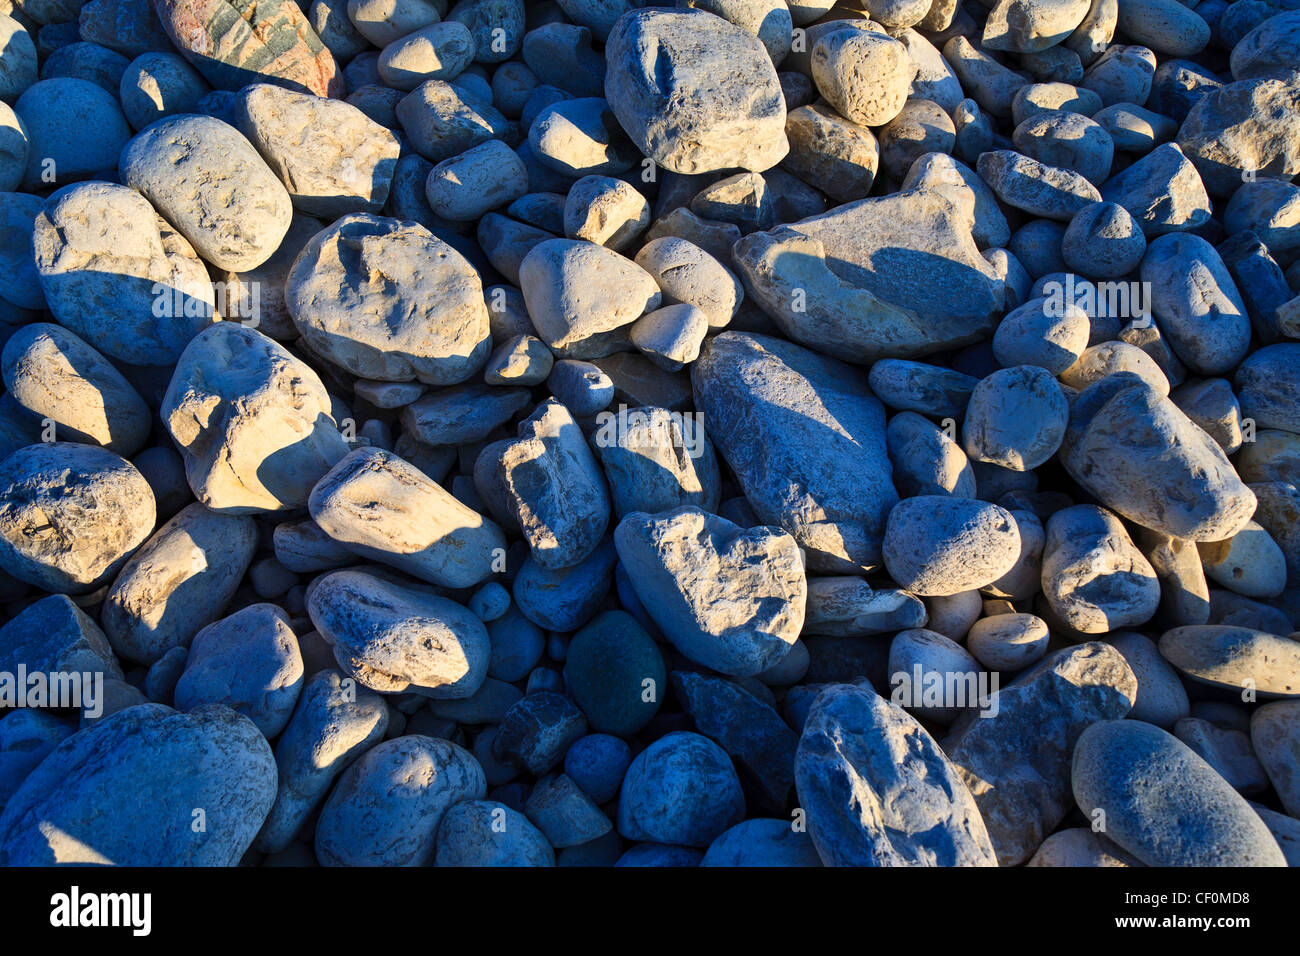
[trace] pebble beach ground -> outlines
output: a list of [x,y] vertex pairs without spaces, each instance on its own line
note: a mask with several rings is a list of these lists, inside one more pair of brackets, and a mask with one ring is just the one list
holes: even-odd
[[167,866],[1282,866],[1300,864],[1300,13],[1296,0],[303,0],[0,0],[0,867],[77,863]]

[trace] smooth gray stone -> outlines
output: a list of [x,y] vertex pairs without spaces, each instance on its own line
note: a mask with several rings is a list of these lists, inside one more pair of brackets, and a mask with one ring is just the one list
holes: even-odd
[[617,829],[628,840],[646,840],[689,847],[708,847],[722,832],[744,819],[745,803],[739,780],[725,751],[706,737],[690,732],[674,732],[663,736],[647,747],[634,759],[624,779],[618,802]]
[[1086,816],[1098,809],[1105,811],[1105,835],[1150,866],[1286,866],[1284,855],[1263,821],[1230,785],[1183,743],[1159,728],[1139,721],[1107,719],[1096,723],[1080,735],[1072,761],[1072,785],[1076,802]]

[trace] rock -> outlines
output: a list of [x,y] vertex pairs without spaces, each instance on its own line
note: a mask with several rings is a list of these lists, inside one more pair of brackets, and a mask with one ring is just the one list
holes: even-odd
[[307,598],[307,610],[317,631],[331,644],[340,668],[365,686],[382,693],[414,693],[433,698],[470,698],[486,679],[490,648],[487,630],[480,620],[460,604],[416,588],[399,585],[361,571],[341,570],[317,578]]
[[314,486],[308,503],[313,520],[329,537],[354,553],[388,564],[425,581],[451,588],[470,587],[490,576],[497,551],[504,553],[507,541],[498,526],[453,498],[448,492],[399,457],[375,448],[360,448],[347,455]]
[[808,831],[823,863],[832,866],[996,866],[989,835],[968,790],[933,738],[911,717],[864,686],[830,685],[817,696],[801,735],[794,768],[799,800],[807,815]]
[[672,676],[673,688],[685,711],[690,714],[698,731],[718,743],[749,776],[757,782],[764,799],[775,809],[785,807],[794,779],[795,754],[799,739],[775,710],[732,681],[687,671],[673,671]]
[[977,620],[966,634],[966,649],[989,671],[1020,671],[1037,662],[1048,650],[1049,632],[1046,622],[1032,614],[1015,613],[998,615]]
[[302,689],[303,667],[297,639],[278,606],[270,604],[254,604],[201,629],[191,643],[187,662],[174,691],[176,708],[185,712],[209,704],[222,704],[250,719],[268,740],[276,737],[288,723]]
[[597,97],[560,100],[542,110],[530,126],[528,140],[531,151],[544,166],[566,177],[581,177],[589,175],[615,175],[628,171],[637,161],[637,156],[605,99]]
[[1083,732],[1073,754],[1072,783],[1075,799],[1086,816],[1099,809],[1105,812],[1106,836],[1148,865],[1157,866],[1282,866],[1286,864],[1277,843],[1254,811],[1212,768],[1174,737],[1157,727],[1137,721],[1102,720]]
[[1018,471],[1027,471],[1042,465],[1055,453],[1065,433],[1069,415],[1069,404],[1050,371],[1033,365],[1022,365],[1000,370],[982,380],[972,394],[963,425],[963,446],[972,458]]
[[87,183],[57,191],[35,218],[33,242],[36,269],[48,308],[59,322],[106,355],[135,365],[175,361],[188,342],[212,322],[213,293],[204,266],[187,242],[174,232],[138,193],[124,187],[101,183]]
[[949,369],[901,359],[883,359],[872,365],[869,377],[870,387],[888,406],[938,418],[959,418],[963,415],[978,379]]
[[1230,539],[1221,542],[1201,543],[1197,545],[1206,575],[1217,583],[1247,597],[1258,598],[1277,597],[1285,589],[1287,575],[1285,555],[1263,527],[1252,521]]
[[578,565],[560,569],[547,569],[530,557],[526,559],[515,578],[512,595],[522,613],[539,626],[563,632],[575,631],[590,619],[602,601],[608,588],[615,560],[614,549],[608,542],[604,542]]
[[1161,237],[1152,241],[1143,260],[1141,273],[1144,282],[1149,283],[1151,308],[1179,358],[1192,370],[1206,376],[1224,374],[1239,364],[1249,349],[1251,329],[1245,306],[1229,272],[1213,246],[1199,236],[1175,234]]
[[736,475],[759,519],[788,530],[808,553],[811,568],[844,573],[878,564],[885,517],[896,501],[886,449],[883,408],[872,397],[857,373],[845,366],[771,337],[726,331],[714,339],[691,369],[698,408],[710,425],[710,438]]
[[1002,285],[979,252],[971,236],[972,218],[944,193],[922,188],[845,205],[820,216],[745,237],[735,248],[735,258],[748,292],[788,337],[843,359],[868,364],[882,357],[911,357],[976,341],[993,329],[994,312],[1002,303]]
[[1242,416],[1252,418],[1260,429],[1279,429],[1300,434],[1300,373],[1296,370],[1300,361],[1300,347],[1292,342],[1265,346],[1250,354],[1236,370],[1234,381]]
[[[0,863],[16,866],[75,864],[235,866],[249,848],[275,797],[276,767],[269,745],[251,721],[222,706],[207,706],[185,715],[158,704],[144,704],[118,712],[65,739],[26,779],[0,815]],[[202,808],[205,827],[195,827],[194,808]]]
[[713,867],[818,867],[822,865],[819,855],[806,831],[794,829],[789,821],[779,819],[753,818],[736,825],[720,834],[710,845],[699,865]]
[[1011,150],[996,150],[981,155],[977,165],[978,173],[1003,202],[1033,215],[1060,221],[1070,221],[1076,213],[1090,203],[1100,201],[1102,196],[1080,173],[1045,164]]
[[880,160],[879,143],[871,130],[844,118],[828,107],[814,103],[791,110],[787,115],[785,132],[789,142],[789,151],[781,166],[806,182],[817,182],[835,200],[843,202],[866,198],[875,180]]
[[702,10],[644,10],[631,11],[612,28],[606,46],[607,75],[604,92],[618,120],[641,152],[673,172],[695,174],[737,167],[758,172],[773,166],[789,151],[785,133],[785,106],[776,71],[760,40],[745,31]]
[[[588,240],[623,253],[634,243],[650,222],[650,207],[646,198],[627,182],[607,176],[589,175],[578,179],[570,189],[564,207],[564,233],[568,238]],[[645,268],[639,258],[637,264]]]
[[1070,422],[1059,457],[1067,472],[1106,507],[1146,527],[1191,540],[1224,540],[1245,525],[1255,507],[1254,495],[1241,481],[1218,445],[1154,388],[1133,374],[1122,371],[1090,386],[1073,403]]
[[[240,91],[233,106],[234,125],[250,141],[285,185],[296,210],[330,221],[353,211],[377,213],[386,202],[398,155],[397,138],[350,103],[299,93],[269,84],[255,84]],[[303,130],[318,131],[308,139],[304,139]]]
[[299,6],[290,0],[260,0],[256,5],[240,6],[226,0],[152,0],[166,35],[216,89],[237,90],[255,82],[272,82],[290,89],[322,96],[342,97],[344,82],[334,57],[314,32]]
[[614,514],[620,518],[639,510],[658,513],[689,505],[707,512],[716,512],[719,500],[720,482],[716,457],[697,419],[657,407],[622,409],[615,413],[604,413],[594,436],[596,451],[609,484]]
[[1209,44],[1211,32],[1209,24],[1193,9],[1186,7],[1174,0],[1118,0],[1118,27],[1129,38],[1167,56],[1180,57],[1192,56],[1202,51]]
[[1210,218],[1211,211],[1210,198],[1197,167],[1190,161],[1178,144],[1167,143],[1156,148],[1124,170],[1107,180],[1101,192],[1103,201],[1119,205],[1129,212],[1148,240],[1173,232],[1192,230],[1204,225]]
[[1218,727],[1208,720],[1197,717],[1187,717],[1179,720],[1173,728],[1173,734],[1241,794],[1259,794],[1269,787],[1263,768],[1253,752],[1249,735],[1243,731]]
[[570,745],[587,733],[587,722],[583,714],[572,701],[558,693],[543,690],[528,694],[511,706],[502,719],[492,748],[493,756],[539,777],[544,775],[563,760]]
[[1139,860],[1089,828],[1077,827],[1058,831],[1047,838],[1026,865],[1030,867],[1131,867],[1143,865]]
[[890,575],[901,588],[923,596],[942,596],[982,587],[997,580],[1015,564],[1020,552],[1019,534],[1014,518],[1004,509],[986,502],[946,496],[919,496],[902,500],[890,513],[883,541],[884,563]]
[[1145,623],[1155,614],[1160,598],[1160,584],[1153,568],[1129,537],[1122,523],[1111,513],[1094,505],[1077,505],[1055,513],[1047,523],[1042,572],[1043,594],[1053,613],[1070,628],[1082,634],[1099,634]]
[[362,35],[374,46],[382,48],[398,39],[439,21],[446,12],[448,5],[437,0],[349,0],[347,7],[348,18]]
[[841,577],[808,577],[804,634],[855,637],[887,633],[925,625],[927,618],[926,606],[917,598],[907,592],[895,589],[874,590],[863,578]]
[[1297,735],[1297,725],[1300,721],[1300,705],[1293,701],[1281,701],[1263,705],[1254,711],[1250,723],[1250,738],[1254,751],[1280,801],[1290,815],[1295,818],[1300,807],[1300,741]]
[[488,101],[469,91],[440,80],[430,80],[423,83],[396,104],[395,113],[413,148],[426,159],[435,163],[451,158],[489,139],[503,138],[507,131],[507,120]]
[[626,339],[625,328],[646,312],[657,308],[662,298],[654,279],[635,263],[606,248],[590,242],[556,239],[541,242],[527,254],[520,267],[520,281],[529,313],[540,336],[560,357],[582,359],[599,358],[618,350]]
[[997,717],[988,720],[973,711],[959,719],[942,745],[962,781],[968,786],[981,813],[1001,866],[1017,865],[1027,860],[1065,817],[1070,805],[1070,756],[1081,733],[1098,720],[1117,720],[1129,711],[1137,692],[1137,682],[1120,653],[1106,644],[1091,642],[1055,652],[997,692]]
[[564,675],[575,701],[585,714],[589,726],[598,733],[631,736],[641,730],[657,713],[666,688],[667,675],[661,653],[651,637],[630,614],[622,611],[608,611],[594,619],[573,636],[565,658]]
[[844,117],[863,126],[882,126],[897,116],[902,109],[917,70],[904,45],[885,34],[863,30],[833,30],[822,36],[812,48],[812,75],[820,93]]
[[545,836],[524,815],[497,801],[485,800],[465,800],[450,807],[444,814],[437,832],[434,865],[440,867],[484,867],[555,866],[554,853]]
[[1074,303],[1046,297],[1032,299],[1010,311],[999,324],[993,336],[992,347],[996,359],[1006,369],[1022,366],[1036,366],[1058,376],[1073,366],[1085,352],[1089,340],[1090,326],[1087,314]]
[[1199,99],[1189,112],[1178,132],[1178,145],[1196,166],[1210,192],[1217,196],[1229,196],[1243,183],[1243,174],[1248,172],[1258,177],[1290,178],[1300,171],[1300,100],[1300,85],[1281,79],[1261,78],[1229,83]]
[[[939,633],[922,628],[900,631],[890,643],[888,666],[891,702],[904,708],[915,717],[943,725],[951,724],[966,708],[984,706],[974,691],[980,678],[980,664],[972,655],[954,641]],[[937,695],[926,692],[933,686],[944,691]],[[970,693],[956,688],[972,688]]]
[[484,365],[490,350],[489,318],[478,273],[460,254],[419,224],[355,213],[342,218],[309,241],[287,277],[285,296],[288,310],[304,339],[320,354],[354,374],[374,380],[404,382],[416,379],[429,385],[450,385],[466,381]]
[[663,307],[647,313],[629,327],[628,337],[632,344],[661,368],[671,372],[679,371],[684,365],[694,362],[709,326],[706,313],[691,304],[677,304]]
[[106,584],[151,531],[155,520],[154,496],[143,476],[127,461],[105,449],[65,442],[45,442],[18,449],[0,463],[0,567],[16,577],[54,593],[85,594]]
[[211,509],[230,514],[260,513],[304,506],[313,484],[348,451],[332,417],[330,396],[315,373],[282,346],[253,329],[234,322],[219,322],[196,337],[181,355],[160,407],[163,421],[184,457],[187,477],[198,498]]
[[1174,668],[1165,660],[1152,640],[1136,632],[1122,631],[1110,635],[1107,639],[1124,657],[1137,680],[1137,694],[1129,717],[1171,730],[1176,723],[1190,714],[1188,695]]
[[563,773],[544,777],[533,789],[525,805],[525,812],[553,847],[560,848],[582,845],[599,838],[613,830],[613,824],[584,792]]
[[1300,643],[1247,627],[1208,624],[1177,627],[1165,632],[1159,640],[1160,654],[1183,674],[1202,684],[1232,690],[1248,689],[1270,699],[1300,696]]
[[718,745],[697,733],[674,732],[659,738],[634,758],[624,780],[619,799],[617,825],[619,833],[627,839],[705,848],[724,831],[744,818],[745,804],[739,781],[727,755]]
[[409,91],[428,80],[450,81],[459,75],[473,61],[476,51],[474,38],[464,24],[453,20],[433,23],[392,41],[382,49],[378,63],[379,74],[386,85],[392,88]]
[[39,418],[49,420],[63,436],[77,442],[98,445],[125,457],[134,454],[147,440],[152,427],[150,410],[141,397],[107,360],[79,337],[54,324],[34,323],[24,327],[8,339],[0,359],[5,385],[16,402]]
[[29,144],[27,164],[23,179],[25,188],[34,190],[52,182],[61,185],[108,175],[116,164],[116,157],[130,137],[130,130],[115,97],[98,84],[76,77],[58,77],[39,81],[28,87],[12,106]]
[[324,866],[423,866],[434,859],[439,826],[447,810],[465,800],[483,800],[487,791],[482,769],[470,753],[450,741],[419,735],[408,735],[385,741],[367,751],[343,773],[322,809],[315,829],[315,853]]
[[971,498],[976,494],[975,478],[969,462],[961,447],[944,431],[919,414],[903,411],[890,420],[887,430],[887,442],[894,470],[893,483],[905,495],[948,495]]
[[1024,54],[1042,51],[1069,38],[1087,15],[1091,6],[1090,0],[1000,0],[992,8],[984,28],[982,45],[987,49],[1009,51]]
[[7,712],[4,718],[0,718],[0,812],[30,773],[65,739],[74,732],[69,725],[55,716],[38,710],[24,708]]
[[251,562],[258,539],[252,518],[214,513],[198,502],[185,507],[159,529],[125,564],[105,597],[101,621],[116,654],[129,660],[151,665],[172,648],[187,647],[198,631],[221,616]]
[[1062,257],[1069,268],[1099,279],[1117,279],[1129,274],[1141,263],[1147,248],[1146,238],[1128,210],[1114,202],[1103,202],[1084,207],[1071,220],[1062,242]]
[[614,534],[615,546],[641,603],[678,650],[694,661],[730,676],[752,676],[771,667],[787,653],[801,629],[806,588],[799,550],[792,536],[768,527],[745,529],[690,506],[657,515],[635,512],[622,519]]
[[118,168],[124,184],[137,190],[215,267],[239,272],[254,268],[271,257],[288,230],[292,213],[292,200],[275,175],[240,132],[220,120],[208,116],[180,115],[164,118],[130,140],[122,150]]
[[0,629],[0,672],[13,675],[23,666],[29,674],[102,674],[108,679],[122,679],[122,671],[103,632],[95,622],[65,595],[49,595],[29,605]]

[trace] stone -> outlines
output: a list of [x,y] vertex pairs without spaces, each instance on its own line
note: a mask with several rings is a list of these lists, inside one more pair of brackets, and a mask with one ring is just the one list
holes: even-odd
[[1101,194],[1103,200],[1123,207],[1130,213],[1149,241],[1167,233],[1194,230],[1209,221],[1211,211],[1210,198],[1197,167],[1188,158],[1178,144],[1167,143],[1154,149],[1126,169],[1111,177],[1103,186]]
[[1011,150],[995,150],[981,155],[977,165],[978,173],[1003,202],[1033,215],[1059,221],[1069,222],[1076,213],[1090,203],[1100,201],[1102,197],[1098,190],[1079,173],[1046,164]]
[[312,518],[323,532],[353,553],[388,564],[415,577],[444,587],[461,588],[476,585],[491,574],[496,552],[504,553],[506,540],[498,525],[464,505],[408,463],[393,454],[374,448],[358,448],[339,461],[313,488],[308,504]]
[[123,456],[131,456],[144,445],[152,428],[151,414],[143,399],[108,361],[83,340],[60,326],[35,322],[20,329],[5,343],[0,365],[6,387],[17,403],[35,415],[54,423],[57,434],[77,442],[100,446]]
[[1245,305],[1227,268],[1213,246],[1199,236],[1174,234],[1152,240],[1143,261],[1141,273],[1144,282],[1149,283],[1151,308],[1179,358],[1193,371],[1207,376],[1223,374],[1238,365],[1249,350],[1251,327]]
[[570,642],[565,660],[564,675],[575,701],[585,714],[589,727],[598,733],[630,736],[640,731],[658,712],[667,677],[662,655],[651,637],[630,614],[622,611],[609,611],[598,616],[575,634]]
[[737,167],[759,172],[777,164],[789,150],[785,134],[785,104],[773,63],[758,38],[706,11],[645,9],[630,12],[612,28],[606,46],[607,75],[604,95],[638,150],[672,172],[694,174]]
[[122,568],[105,598],[100,621],[118,657],[150,665],[173,648],[187,648],[197,632],[220,617],[251,563],[258,540],[253,520],[245,516],[219,514],[196,502],[183,508],[152,535]]
[[1221,542],[1203,542],[1196,545],[1207,577],[1238,594],[1253,598],[1278,597],[1286,587],[1287,572],[1285,555],[1264,528],[1252,520],[1231,538]]
[[1300,643],[1252,628],[1217,624],[1179,626],[1165,632],[1159,640],[1160,654],[1181,673],[1198,683],[1236,691],[1245,688],[1256,692],[1266,699],[1300,697]]
[[1045,369],[1032,365],[1022,365],[1000,370],[982,380],[973,391],[963,424],[963,447],[972,458],[1018,471],[1027,471],[1042,465],[1055,453],[1065,433],[1069,415],[1069,404],[1051,373]]
[[687,240],[674,237],[662,237],[646,243],[636,255],[635,262],[651,276],[660,287],[662,305],[685,303],[698,307],[705,315],[710,329],[721,329],[729,323],[740,306],[744,296],[743,288],[737,278],[717,259]]
[[163,118],[132,138],[122,150],[118,168],[124,184],[138,190],[202,257],[217,268],[239,272],[254,268],[271,257],[287,232],[292,214],[291,196],[249,142],[231,125],[209,116],[179,115]]
[[917,187],[905,192],[851,203],[798,223],[748,235],[733,250],[747,293],[793,340],[846,360],[867,364],[886,357],[911,358],[977,341],[993,329],[995,312],[1002,306],[1003,287],[972,238],[973,216],[941,191]]
[[569,777],[562,773],[543,777],[534,787],[525,805],[525,812],[553,847],[560,848],[582,845],[599,838],[613,830],[613,824],[596,805]]
[[558,693],[544,690],[529,693],[511,706],[502,719],[492,748],[493,756],[539,777],[543,776],[564,759],[569,746],[586,734],[588,725],[585,716],[572,701]]
[[1189,112],[1178,132],[1177,143],[1199,171],[1208,190],[1215,195],[1229,197],[1242,183],[1245,172],[1260,177],[1290,178],[1300,171],[1300,90],[1300,84],[1290,83],[1285,79],[1259,78],[1229,83],[1199,99]]
[[1255,506],[1254,494],[1243,483],[1218,445],[1152,386],[1131,373],[1119,372],[1089,386],[1073,403],[1070,422],[1059,457],[1067,472],[1106,507],[1139,524],[1180,538],[1213,541],[1233,536],[1250,518]]
[[184,670],[174,688],[176,708],[185,712],[207,704],[222,704],[250,719],[268,740],[275,738],[288,724],[302,688],[304,672],[297,639],[279,607],[272,604],[254,604],[203,628],[193,638]]
[[1120,653],[1104,643],[1090,642],[1055,652],[997,692],[998,716],[988,720],[971,711],[957,721],[942,745],[972,795],[986,825],[1000,866],[1018,865],[1031,857],[1047,836],[1063,821],[1071,805],[1070,757],[1081,734],[1098,720],[1116,720],[1128,713],[1137,692],[1137,683]]
[[652,276],[629,259],[591,242],[554,238],[537,244],[524,258],[519,269],[520,283],[529,313],[540,337],[559,357],[579,359],[600,358],[620,349],[626,341],[627,329],[639,316],[658,307],[662,297]]
[[233,322],[218,322],[194,339],[181,355],[161,404],[160,415],[183,457],[189,482],[199,500],[213,510],[235,515],[303,507],[315,482],[348,451],[331,414],[331,401],[323,383],[309,367],[277,343],[249,327]]
[[1287,813],[1295,818],[1300,810],[1300,746],[1297,735],[1297,725],[1300,721],[1300,704],[1294,701],[1281,701],[1263,705],[1253,712],[1250,723],[1250,739],[1254,752],[1267,775],[1269,781]]
[[717,743],[731,756],[741,770],[756,782],[763,797],[775,809],[784,808],[794,781],[795,754],[799,739],[775,710],[733,681],[688,671],[673,671],[672,687],[684,710],[691,715],[697,730]]
[[[603,175],[588,175],[577,180],[570,189],[564,205],[564,234],[571,239],[585,239],[620,252],[626,252],[650,223],[650,204],[632,185],[624,181]],[[638,260],[637,264],[646,267]]]
[[973,623],[966,635],[966,648],[989,671],[1020,671],[1040,660],[1048,650],[1049,632],[1046,622],[1034,615],[1015,613],[983,618]]
[[487,140],[504,138],[508,127],[506,119],[490,102],[469,91],[440,80],[427,80],[397,103],[395,111],[402,128],[416,152],[429,161],[435,163],[451,158]]
[[951,495],[957,497],[973,498],[976,494],[975,478],[970,463],[960,445],[944,431],[916,412],[903,411],[890,420],[887,430],[887,442],[894,470],[893,482],[903,495]]
[[[352,212],[377,212],[385,205],[399,150],[397,137],[347,102],[287,90],[271,84],[254,84],[238,92],[233,107],[234,126],[251,142],[285,186],[297,211],[329,221]],[[314,130],[310,138],[304,137],[303,130]]]
[[908,714],[862,685],[837,684],[826,687],[817,697],[803,729],[794,765],[799,802],[807,814],[808,832],[823,864],[830,866],[996,866],[992,843],[973,799],[953,766],[933,738]]
[[870,129],[842,117],[829,107],[814,103],[793,109],[787,114],[785,130],[790,149],[781,166],[803,181],[818,183],[832,199],[845,202],[866,198],[872,187],[880,164],[880,149],[878,141]]
[[752,676],[769,668],[786,655],[801,629],[806,588],[799,550],[792,536],[768,527],[742,529],[728,521],[688,506],[657,515],[635,512],[623,518],[613,534],[618,554],[644,607],[678,650],[694,661],[730,676]]
[[341,775],[320,813],[315,832],[315,852],[323,866],[424,866],[434,860],[439,825],[449,808],[464,801],[484,799],[487,785],[481,767],[470,753],[450,741],[414,734],[387,740],[369,749]]
[[993,504],[972,499],[943,496],[918,496],[902,500],[890,513],[883,541],[884,565],[898,586],[921,596],[942,596],[982,587],[997,580],[1015,564],[1020,552],[1020,540],[1015,520],[1007,511]]
[[419,224],[358,213],[343,217],[308,242],[287,277],[285,296],[288,310],[304,339],[320,354],[354,374],[373,380],[405,382],[415,379],[430,385],[451,385],[466,381],[482,368],[490,351],[489,317],[478,273],[462,255]]
[[782,819],[752,818],[732,827],[720,834],[710,845],[699,865],[705,867],[819,867],[823,863],[806,831],[795,829],[790,822]]
[[1098,634],[1144,623],[1155,614],[1160,598],[1160,585],[1153,568],[1129,537],[1122,523],[1111,513],[1094,505],[1077,505],[1055,513],[1047,523],[1042,575],[1043,593],[1054,614],[1068,626],[1081,634]]
[[875,590],[862,578],[848,576],[808,577],[804,634],[855,637],[887,633],[925,625],[927,621],[927,607],[915,596],[905,591],[885,588]]
[[1124,657],[1137,680],[1137,694],[1129,717],[1170,730],[1181,719],[1189,716],[1190,707],[1188,695],[1176,671],[1160,653],[1155,643],[1150,638],[1133,631],[1121,631],[1109,635],[1107,639]]
[[599,424],[594,437],[594,444],[609,487],[614,514],[620,519],[635,511],[658,513],[689,505],[707,512],[716,512],[720,495],[720,481],[717,459],[698,419],[674,413],[664,408],[646,407],[620,410],[607,415]]
[[52,182],[61,185],[110,175],[116,164],[115,155],[120,152],[130,136],[130,130],[114,95],[99,84],[75,77],[56,77],[39,81],[26,88],[12,106],[29,144],[23,186],[32,191]]
[[203,265],[187,242],[173,231],[138,193],[126,188],[105,183],[89,183],[58,190],[36,216],[32,239],[36,269],[48,308],[60,323],[107,356],[137,365],[176,361],[187,343],[212,322],[212,290]]
[[717,744],[696,733],[673,732],[661,737],[636,756],[624,777],[618,803],[617,828],[623,838],[692,847],[706,847],[723,832],[744,818],[745,802],[739,781],[727,755]]
[[103,448],[66,442],[45,442],[18,449],[0,463],[0,567],[15,577],[54,593],[83,594],[96,590],[111,580],[133,551],[144,542],[155,522],[155,501],[150,487],[138,470],[126,460]]
[[939,418],[959,418],[963,416],[978,379],[950,369],[907,360],[886,358],[872,364],[869,375],[870,387],[884,403],[894,408]]
[[323,96],[342,97],[345,84],[336,61],[312,28],[303,11],[291,0],[262,0],[246,6],[223,0],[152,0],[163,29],[172,42],[216,89],[237,90],[256,82],[273,82],[293,90]]
[[551,845],[541,831],[524,815],[500,802],[488,800],[466,800],[453,805],[444,813],[436,835],[436,846],[433,865],[439,867],[546,867],[555,865],[555,857]]
[[307,611],[317,631],[331,644],[340,669],[363,685],[381,693],[415,693],[429,698],[470,698],[486,679],[490,646],[486,628],[480,620],[460,604],[413,587],[396,584],[364,571],[342,570],[317,578],[307,598]]
[[1285,859],[1269,830],[1241,796],[1194,752],[1167,732],[1139,721],[1101,720],[1083,732],[1073,754],[1072,785],[1076,802],[1087,816],[1097,808],[1106,811],[1106,836],[1149,866],[1285,866]]
[[[250,720],[221,705],[207,706],[185,715],[158,704],[147,703],[120,711],[65,739],[25,780],[0,814],[0,861],[5,865],[235,866],[251,845],[275,797],[277,771],[269,744]],[[207,827],[195,828],[191,808],[203,808]]]

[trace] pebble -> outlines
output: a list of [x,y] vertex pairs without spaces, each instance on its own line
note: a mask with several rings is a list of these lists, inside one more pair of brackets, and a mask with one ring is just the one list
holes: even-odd
[[659,709],[667,679],[662,655],[651,637],[630,614],[622,611],[609,611],[596,617],[574,635],[568,646],[564,664],[564,677],[575,701],[586,716],[590,728],[599,733],[625,737],[636,733],[652,720]]
[[297,639],[280,609],[273,604],[254,604],[201,629],[191,643],[184,670],[174,688],[175,704],[180,711],[191,711],[206,704],[222,704],[250,719],[268,740],[276,738],[289,722],[303,685],[303,666]]
[[1075,800],[1086,816],[1099,809],[1105,812],[1105,835],[1149,866],[1285,866],[1283,854],[1261,819],[1224,779],[1183,743],[1162,729],[1141,721],[1100,720],[1082,733],[1075,748],[1071,776]]
[[1188,694],[1179,678],[1178,673],[1160,653],[1155,642],[1140,633],[1131,631],[1118,631],[1107,639],[1124,657],[1137,680],[1137,695],[1129,715],[1132,719],[1139,720],[1170,730],[1177,722],[1191,714]]
[[703,867],[820,867],[822,863],[815,847],[806,831],[797,830],[787,820],[764,818],[752,818],[727,829],[711,843],[698,866]]
[[1022,365],[1000,370],[981,380],[972,393],[963,424],[962,440],[965,450],[972,458],[1018,471],[1028,471],[1044,463],[1055,453],[1064,436],[1069,416],[1069,403],[1050,372],[1034,365]]
[[1165,632],[1159,639],[1160,653],[1181,673],[1200,683],[1232,690],[1251,689],[1269,697],[1300,697],[1300,652],[1295,641],[1251,628],[1218,624],[1179,626]]
[[942,746],[980,810],[1000,866],[1017,865],[1029,859],[1065,818],[1070,806],[1070,757],[1081,734],[1098,720],[1117,720],[1127,714],[1137,693],[1137,682],[1120,653],[1106,644],[1091,642],[1056,651],[997,692],[997,717],[986,720],[972,710],[955,723]]
[[307,598],[307,611],[315,628],[332,646],[339,667],[366,687],[385,693],[412,692],[435,698],[466,698],[472,696],[486,679],[490,649],[488,633],[482,622],[462,605],[412,587],[403,586],[362,571],[340,570],[317,579]]
[[1037,662],[1048,651],[1049,631],[1046,622],[1032,614],[1013,613],[984,618],[974,622],[966,633],[966,647],[981,665],[991,671],[1020,671]]
[[717,744],[696,733],[672,732],[658,739],[634,758],[624,778],[619,797],[617,819],[618,831],[625,839],[700,848],[706,848],[725,831],[743,819],[746,805],[739,780],[728,756]]
[[831,866],[996,866],[993,846],[971,794],[961,782],[958,771],[926,730],[903,710],[861,685],[832,685],[818,694],[802,731],[795,763],[798,796],[807,816],[808,832],[823,864]]
[[1300,707],[1294,700],[1264,704],[1253,712],[1250,722],[1250,739],[1255,754],[1267,775],[1268,780],[1288,814],[1294,817],[1300,807],[1300,750],[1297,746],[1296,726],[1300,721]]
[[437,833],[433,865],[440,867],[543,867],[556,865],[554,852],[546,837],[527,817],[502,803],[489,800],[464,800],[448,808],[443,815]]
[[1009,513],[996,505],[972,499],[923,495],[902,500],[890,513],[883,541],[884,563],[894,581],[903,588],[921,596],[944,596],[979,588],[996,581],[1016,563],[1021,548],[1016,522]]
[[[217,704],[184,715],[162,705],[148,703],[120,711],[63,740],[26,778],[0,814],[0,863],[7,866],[92,865],[162,866],[166,865],[235,866],[249,848],[275,797],[277,773],[270,747],[251,720]],[[203,807],[207,829],[195,829],[189,808]]]
[[315,853],[323,866],[422,866],[434,861],[440,822],[450,808],[464,801],[482,800],[486,795],[486,783],[481,767],[469,752],[450,741],[410,734],[379,743],[364,753],[341,776],[321,810],[315,833]]
[[635,512],[622,519],[614,532],[615,547],[641,603],[678,650],[692,660],[730,676],[753,676],[778,663],[797,639],[802,623],[806,587],[800,551],[792,535],[767,527],[745,529],[689,506],[656,515]]

